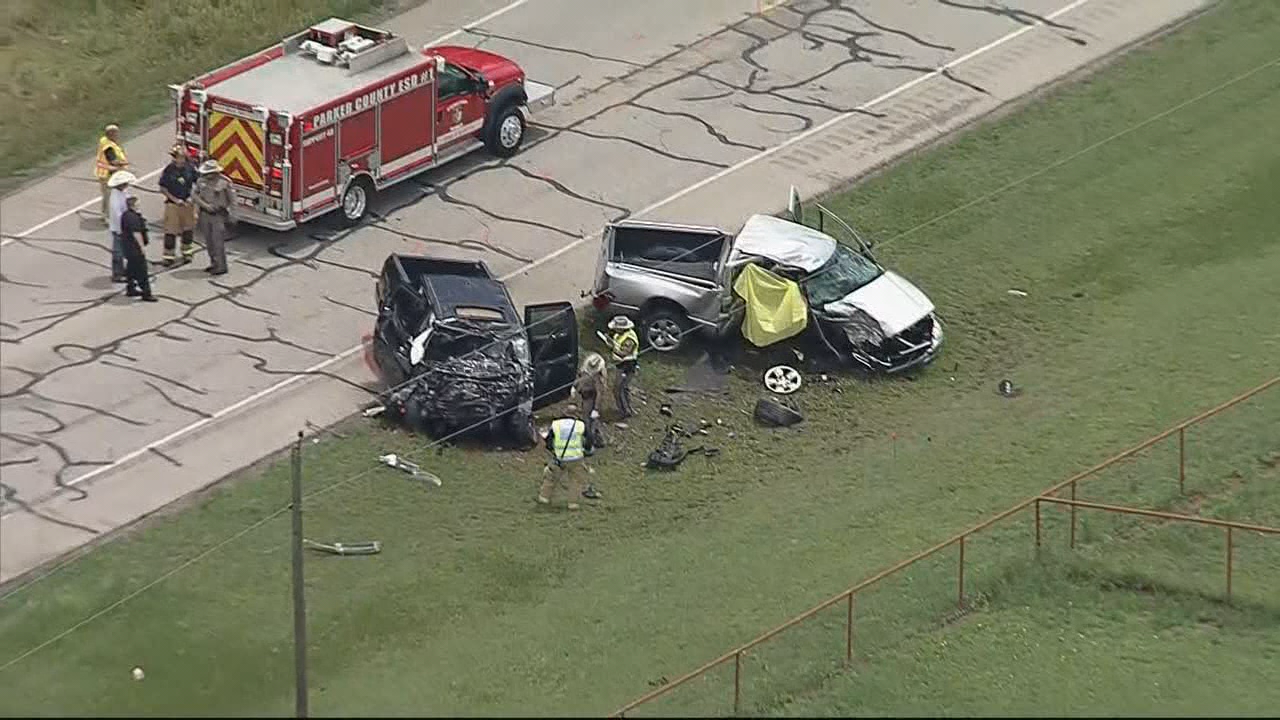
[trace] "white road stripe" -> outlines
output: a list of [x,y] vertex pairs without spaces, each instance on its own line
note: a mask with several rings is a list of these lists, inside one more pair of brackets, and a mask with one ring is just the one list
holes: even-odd
[[[175,431],[106,465],[97,468],[67,482],[66,486],[73,487],[99,476],[245,407],[290,386],[304,378],[353,356],[364,348],[362,343],[318,363],[305,370],[198,421]],[[856,111],[837,116],[776,146],[762,151],[681,190],[635,213],[632,218],[651,212],[746,166],[756,162],[856,115]],[[1025,26],[887,92],[861,105],[857,110],[869,109],[964,62],[1002,45],[1043,24]],[[543,257],[499,278],[504,282],[529,271],[583,244],[599,237],[599,233],[577,240]],[[1052,20],[1086,4],[1091,0],[1077,0],[1046,16],[1045,20]],[[503,9],[511,9],[528,0],[521,0]],[[467,26],[474,27],[485,19]],[[446,37],[463,32],[459,30]],[[492,14],[484,19],[497,16]]]
[[[100,197],[96,197],[54,216],[11,237],[0,240],[0,247],[6,246],[18,239],[24,238],[95,204],[100,202]],[[530,0],[514,0],[514,1],[484,16],[427,43],[426,46],[437,45],[506,13],[528,2]],[[163,166],[138,178],[139,183],[150,179],[158,175],[163,171]]]

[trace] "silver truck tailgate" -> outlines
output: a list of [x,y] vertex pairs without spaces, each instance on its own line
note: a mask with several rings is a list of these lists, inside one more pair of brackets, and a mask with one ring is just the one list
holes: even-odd
[[530,113],[535,113],[550,107],[555,104],[554,92],[555,90],[553,86],[526,79],[524,84],[528,100],[527,106]]

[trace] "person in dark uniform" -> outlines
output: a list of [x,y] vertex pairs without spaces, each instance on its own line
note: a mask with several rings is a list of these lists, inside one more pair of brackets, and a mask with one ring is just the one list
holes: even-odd
[[127,207],[121,218],[121,233],[124,249],[126,265],[126,296],[137,297],[146,302],[157,302],[150,288],[148,263],[143,247],[149,243],[147,222],[137,210],[137,196],[130,194],[127,198]]
[[171,150],[171,162],[164,168],[158,184],[165,199],[163,222],[164,228],[163,265],[167,267],[173,265],[177,259],[176,253],[177,235],[181,235],[183,264],[190,262],[195,251],[194,232],[196,225],[195,205],[191,196],[197,177],[196,171],[182,146],[176,144]]

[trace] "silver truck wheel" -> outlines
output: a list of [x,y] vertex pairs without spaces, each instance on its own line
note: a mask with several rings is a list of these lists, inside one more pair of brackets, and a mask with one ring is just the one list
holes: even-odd
[[514,149],[519,145],[523,135],[524,129],[521,119],[517,114],[507,115],[500,127],[499,136],[499,140],[504,149]]
[[660,306],[645,312],[641,319],[640,328],[643,341],[655,351],[666,353],[673,352],[681,347],[688,328],[688,321],[682,312],[672,308]]
[[365,216],[368,210],[371,191],[367,181],[360,179],[350,182],[343,195],[341,209],[346,226],[351,226],[360,222]]

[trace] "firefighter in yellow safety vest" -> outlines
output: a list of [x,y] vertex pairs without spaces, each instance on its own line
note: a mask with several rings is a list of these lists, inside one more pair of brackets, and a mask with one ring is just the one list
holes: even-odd
[[117,171],[129,167],[127,157],[119,142],[119,129],[117,125],[112,124],[105,126],[104,133],[99,139],[95,166],[95,175],[99,182],[101,191],[101,214],[104,222],[109,222],[109,201],[111,190],[107,184],[108,179]]
[[583,475],[590,471],[585,466],[585,457],[593,448],[592,441],[586,430],[586,424],[573,415],[554,420],[544,439],[546,448],[552,454],[552,460],[544,469],[544,478],[537,499],[538,503],[546,505],[550,503],[552,493],[557,485],[566,485],[569,492],[568,509],[576,511],[579,507],[577,500],[583,492]]
[[619,380],[614,387],[615,400],[618,412],[622,418],[631,417],[634,413],[630,396],[630,384],[638,368],[639,341],[634,324],[630,318],[620,315],[611,319],[608,326],[610,353],[619,372]]

